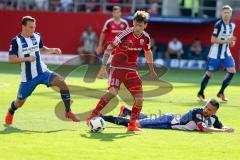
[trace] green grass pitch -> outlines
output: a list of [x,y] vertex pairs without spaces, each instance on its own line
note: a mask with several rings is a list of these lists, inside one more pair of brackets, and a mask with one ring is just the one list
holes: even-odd
[[[91,134],[84,121],[79,124],[61,120],[54,114],[55,105],[60,101],[60,95],[52,90],[43,86],[39,86],[21,109],[16,112],[14,122],[11,127],[4,126],[4,118],[11,101],[15,99],[20,80],[20,69],[19,65],[11,65],[4,63],[0,63],[0,160],[34,160],[32,159],[47,160],[67,159],[76,160],[94,160],[98,159],[115,160],[122,159],[151,160],[155,159],[164,160],[235,160],[240,160],[240,131],[240,105],[239,101],[240,93],[240,85],[239,72],[234,78],[230,87],[226,89],[226,94],[230,100],[226,103],[221,103],[221,107],[218,114],[222,122],[226,125],[235,128],[235,133],[207,133],[191,132],[168,130],[159,130],[145,129],[144,132],[134,134],[126,132],[126,128],[108,123],[105,131],[100,134]],[[204,71],[169,70],[161,79],[170,83],[173,85],[173,90],[167,94],[160,96],[145,99],[143,110],[145,113],[174,112],[182,114],[190,108],[204,105],[197,100],[196,95]],[[83,69],[79,69],[66,78],[68,84],[88,87],[94,89],[98,89],[104,92],[107,86],[107,80],[98,80],[94,83],[84,83],[82,80]],[[77,113],[81,113],[89,110],[94,107],[98,99],[79,94],[73,94],[72,97],[74,102],[72,106],[73,111]],[[220,71],[212,78],[206,91],[206,96],[215,98],[225,73]],[[116,107],[110,114],[117,115],[120,107]],[[120,98],[120,104],[125,104]],[[50,66],[52,69],[57,66]],[[144,89],[150,89],[145,86]]]

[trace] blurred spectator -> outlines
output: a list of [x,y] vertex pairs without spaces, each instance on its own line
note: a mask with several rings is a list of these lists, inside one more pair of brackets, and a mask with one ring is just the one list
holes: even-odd
[[182,9],[181,7],[181,12],[182,16],[193,16],[191,15],[198,16],[199,14],[199,0],[182,0],[180,6],[181,4]]
[[158,4],[159,0],[149,0],[149,6],[150,4],[148,11],[151,15],[159,15],[159,2]]
[[17,3],[17,4],[16,8],[17,6],[17,10],[34,10],[35,8],[35,0],[18,0]]
[[65,12],[69,11],[73,11],[73,0],[60,0],[63,12],[64,11]]
[[167,59],[172,58],[174,58],[181,59],[183,52],[183,47],[181,42],[175,37],[169,42],[167,52],[166,50],[165,56]]
[[48,2],[49,4],[48,0],[35,0],[35,5],[36,3],[37,10],[48,11]]
[[83,46],[79,47],[78,50],[78,54],[83,55],[84,55],[85,61],[87,63],[92,63],[96,60],[94,58],[97,42],[97,37],[95,32],[93,31],[92,26],[88,26],[86,31],[82,33],[80,40],[81,44],[83,44]]
[[113,6],[122,6],[120,5],[124,2],[121,0],[106,0],[107,3],[109,3],[109,5],[107,5],[106,9],[108,12],[112,12],[113,8]]
[[190,45],[189,54],[189,58],[192,59],[204,59],[204,55],[205,56],[203,52],[203,47],[201,43],[201,40],[198,38],[197,37],[191,46]]
[[85,12],[89,13],[99,11],[99,6],[98,6],[95,4],[100,2],[97,0],[85,0],[85,10],[84,8]]
[[[211,0],[201,0],[204,2],[202,2],[204,7],[206,7],[206,8],[203,12],[203,16],[206,17],[216,17],[216,11],[217,1]],[[211,9],[212,8],[214,9]]]
[[57,12],[61,11],[62,6],[61,5],[60,0],[49,0],[49,11],[53,11]]

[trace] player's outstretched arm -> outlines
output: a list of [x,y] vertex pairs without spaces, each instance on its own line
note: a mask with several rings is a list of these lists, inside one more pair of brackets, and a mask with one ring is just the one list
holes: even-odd
[[230,132],[228,133],[234,132],[234,129],[229,127],[215,128],[211,128],[206,126],[204,123],[200,122],[198,123],[197,124],[198,129],[202,132]]
[[158,78],[158,77],[154,69],[153,63],[153,59],[152,52],[150,49],[149,51],[145,51],[145,57],[149,68],[150,74],[152,80],[157,80]]
[[229,133],[234,132],[234,129],[232,128],[227,128],[229,127],[220,129],[216,128],[205,128],[201,131],[206,132],[228,132]]
[[21,58],[22,57],[18,57],[15,55],[9,55],[8,63],[11,64],[16,64],[24,62],[31,62],[35,61],[36,57],[34,56],[25,57]]
[[44,52],[50,54],[61,54],[62,53],[61,49],[57,48],[49,48],[45,46],[44,46],[39,50],[42,52]]

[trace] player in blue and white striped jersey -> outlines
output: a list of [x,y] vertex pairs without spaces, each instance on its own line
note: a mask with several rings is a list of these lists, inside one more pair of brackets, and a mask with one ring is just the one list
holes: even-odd
[[[188,111],[181,116],[179,114],[173,113],[168,113],[164,114],[154,117],[150,117],[144,113],[140,113],[138,117],[137,124],[138,128],[160,129],[173,129],[193,131],[208,132],[234,132],[234,129],[230,127],[224,126],[216,114],[220,106],[219,101],[218,103],[215,99],[211,99],[211,100],[207,102],[205,106],[202,108],[194,108]],[[131,116],[132,112],[126,106],[122,105],[120,109],[120,112],[119,116],[105,115],[100,115],[105,121],[119,125],[125,126],[127,127],[130,120],[126,116]]]
[[213,75],[214,72],[218,70],[221,66],[222,65],[227,71],[226,77],[225,78],[222,83],[221,89],[219,91],[217,95],[217,97],[221,98],[224,102],[225,101],[229,100],[224,96],[224,91],[226,88],[230,83],[235,73],[236,73],[234,60],[231,54],[229,47],[234,47],[236,42],[236,38],[233,34],[235,27],[235,23],[231,22],[232,8],[228,5],[224,5],[226,6],[223,6],[221,14],[222,14],[222,18],[215,24],[214,30],[212,35],[211,40],[212,45],[208,56],[208,60],[207,71],[205,75],[204,75],[201,83],[201,87],[198,93],[198,96],[200,100],[204,100],[205,98],[204,91],[207,85],[209,80]]
[[61,54],[61,50],[58,48],[49,48],[43,45],[43,43],[40,34],[34,32],[36,27],[36,21],[33,17],[27,16],[22,17],[22,32],[14,38],[12,39],[9,52],[9,64],[21,64],[21,70],[22,80],[18,91],[18,95],[16,100],[12,102],[5,119],[6,124],[8,125],[12,124],[14,112],[23,105],[28,97],[30,96],[36,87],[40,84],[45,84],[47,87],[52,86],[56,86],[60,89],[61,97],[65,105],[65,112],[66,110],[65,116],[73,121],[80,122],[79,118],[71,112],[70,105],[70,93],[68,88],[65,82],[63,77],[54,72],[50,71],[41,59],[40,52],[45,52],[51,54]]

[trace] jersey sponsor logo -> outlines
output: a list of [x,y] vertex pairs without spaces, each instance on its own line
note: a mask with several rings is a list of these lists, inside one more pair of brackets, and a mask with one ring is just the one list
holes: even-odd
[[37,51],[39,51],[39,50],[38,46],[32,46],[34,47],[23,48],[22,50],[23,54],[28,54],[33,53]]
[[112,30],[112,33],[118,33],[122,31],[123,30]]
[[141,48],[128,48],[128,50],[133,51],[141,51],[143,49]]

